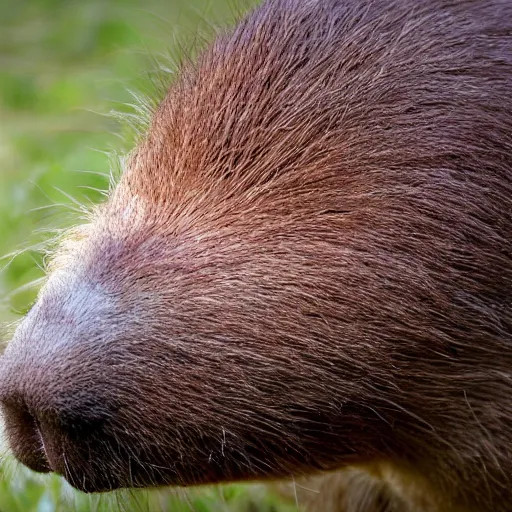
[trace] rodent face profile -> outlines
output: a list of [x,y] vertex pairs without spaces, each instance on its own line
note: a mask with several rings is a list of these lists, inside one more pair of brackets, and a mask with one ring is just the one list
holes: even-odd
[[35,470],[60,472],[75,488],[91,492],[120,488],[282,478],[347,467],[395,467],[428,486],[443,510],[507,511],[512,500],[512,406],[510,400],[512,357],[512,3],[499,1],[331,0],[312,2],[269,0],[206,50],[194,66],[187,66],[153,115],[149,131],[130,156],[117,186],[88,224],[72,230],[56,254],[38,301],[19,327],[1,362],[0,394],[10,446],[18,459]]

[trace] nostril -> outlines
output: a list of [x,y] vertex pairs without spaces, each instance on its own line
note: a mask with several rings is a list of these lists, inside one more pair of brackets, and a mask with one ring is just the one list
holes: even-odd
[[34,471],[46,473],[52,471],[47,456],[40,425],[37,419],[23,402],[18,400],[4,400],[2,404],[6,435],[11,449],[18,460]]
[[55,471],[55,468],[51,465],[50,451],[48,448],[48,444],[45,439],[42,428],[41,423],[37,417],[38,416],[34,416],[34,422],[36,429],[36,433],[38,437],[42,453],[48,467],[48,471]]
[[87,460],[93,440],[101,437],[112,416],[112,410],[105,401],[101,401],[94,396],[78,396],[74,394],[53,398],[52,405],[48,399],[44,406],[33,404],[17,393],[10,393],[8,397],[4,396],[1,401],[7,438],[14,456],[22,463],[31,469],[40,472],[54,472],[76,480],[75,473],[88,464]]

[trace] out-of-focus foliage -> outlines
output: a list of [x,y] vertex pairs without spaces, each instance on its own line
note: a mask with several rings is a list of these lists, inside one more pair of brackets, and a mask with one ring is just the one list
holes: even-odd
[[[64,207],[33,211],[54,204],[76,205],[65,195],[70,193],[80,204],[99,200],[101,195],[86,187],[106,189],[107,179],[92,173],[109,174],[109,158],[104,152],[113,148],[117,150],[130,148],[131,138],[125,124],[103,114],[113,110],[134,114],[132,91],[152,94],[172,77],[158,71],[158,63],[172,70],[173,64],[167,55],[177,60],[186,44],[202,38],[205,31],[212,32],[210,19],[220,24],[232,17],[237,8],[230,0],[73,0],[0,0],[0,234],[0,255],[7,254],[37,241],[36,230],[50,226],[62,227],[70,219]],[[41,257],[29,252],[17,258],[0,275],[0,306],[6,303],[16,311],[24,312],[34,293],[20,293],[6,298],[6,293],[43,274],[33,262]],[[7,307],[0,307],[0,319],[5,319]]]
[[[0,260],[0,321],[8,324],[28,309],[38,288],[25,286],[43,276],[44,255],[36,249],[39,242],[53,236],[40,231],[50,228],[62,228],[78,220],[81,206],[102,200],[101,190],[107,189],[111,160],[108,154],[112,149],[123,154],[133,143],[133,133],[116,117],[104,115],[113,110],[133,115],[131,90],[154,95],[173,74],[158,72],[158,63],[172,70],[172,59],[179,59],[186,44],[212,33],[212,22],[222,25],[242,10],[235,0],[65,0],[0,0],[0,256],[14,254]],[[150,512],[155,511],[284,512],[296,509],[280,502],[265,487],[236,485],[192,491],[139,492],[97,497],[78,494],[56,476],[37,476],[18,466],[7,456],[0,470],[0,512],[109,511],[120,510]],[[33,250],[16,253],[33,245]],[[8,337],[9,329],[5,328],[3,337]]]

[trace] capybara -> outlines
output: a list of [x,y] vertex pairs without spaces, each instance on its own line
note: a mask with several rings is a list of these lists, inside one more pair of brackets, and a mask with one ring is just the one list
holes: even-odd
[[55,254],[37,302],[19,326],[1,361],[0,394],[10,447],[20,461],[35,471],[60,473],[76,488],[92,493],[126,487],[187,486],[231,481],[280,479],[346,469],[325,479],[331,510],[373,512],[382,510],[503,512],[512,510],[512,1],[501,0],[268,0],[230,32],[221,34],[193,65],[186,63],[151,119],[149,130],[126,161],[123,173],[107,201],[93,212],[88,223],[70,231]]

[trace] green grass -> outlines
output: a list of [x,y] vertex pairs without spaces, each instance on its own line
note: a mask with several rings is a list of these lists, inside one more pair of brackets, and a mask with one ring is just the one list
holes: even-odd
[[[183,41],[193,41],[200,25],[203,31],[211,32],[210,19],[222,24],[232,16],[237,3],[233,0],[81,0],[0,0],[0,255],[9,254],[34,245],[34,248],[0,261],[0,323],[11,323],[26,311],[35,297],[37,287],[26,285],[42,277],[43,254],[37,250],[37,244],[49,236],[40,230],[66,227],[78,219],[70,195],[81,204],[100,201],[102,195],[93,189],[107,189],[110,163],[108,152],[112,150],[123,153],[134,143],[131,131],[114,117],[103,115],[112,110],[133,114],[127,103],[133,103],[132,90],[153,94],[162,74],[156,73],[158,60],[170,65],[165,53],[179,59]],[[0,471],[0,512],[109,511],[115,510],[225,512],[288,512],[296,509],[280,501],[263,486],[237,485],[188,491],[166,491],[162,493],[132,493],[92,498],[75,492],[57,476],[38,476],[14,464],[10,458],[6,458]]]

